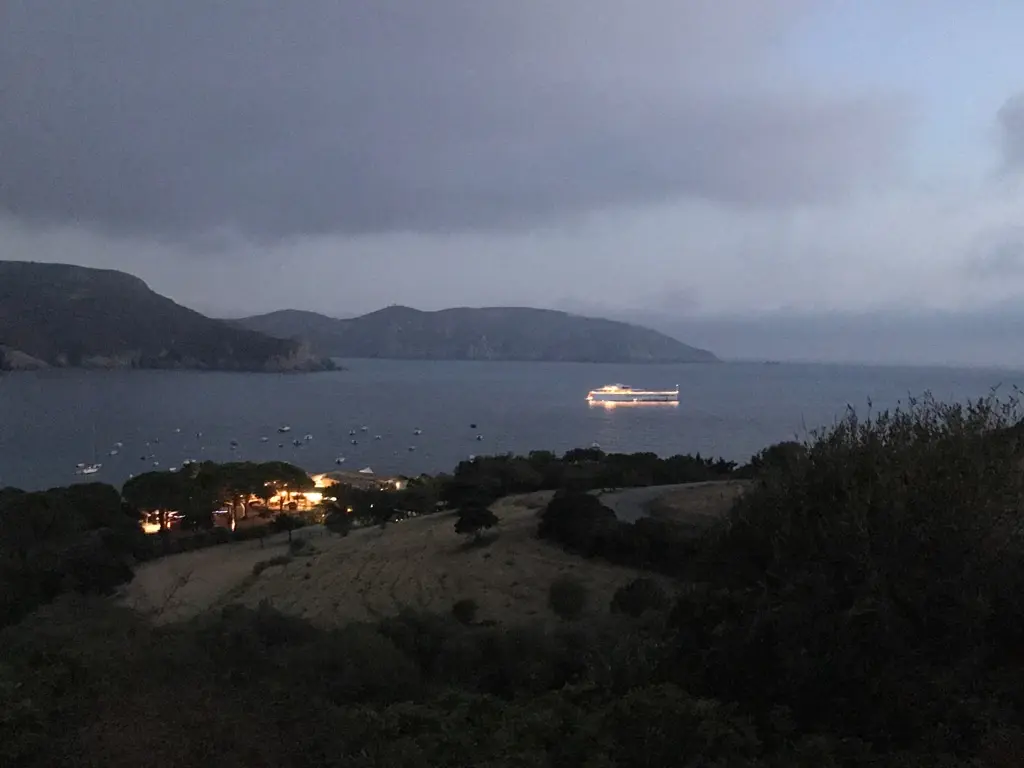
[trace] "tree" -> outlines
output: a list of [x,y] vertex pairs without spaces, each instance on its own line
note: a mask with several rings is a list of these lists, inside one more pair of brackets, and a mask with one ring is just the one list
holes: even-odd
[[499,521],[498,517],[487,507],[474,505],[461,509],[455,525],[455,533],[463,535],[471,536],[474,541],[479,541],[483,531],[497,525]]
[[290,543],[292,540],[292,534],[295,529],[301,527],[301,522],[296,516],[286,513],[280,513],[274,519],[272,523],[275,530],[279,532],[287,532],[288,540]]
[[336,503],[332,503],[328,508],[324,524],[328,530],[344,537],[350,533],[354,523],[352,514],[347,511],[347,509]]
[[161,533],[168,528],[167,516],[169,511],[179,511],[189,505],[190,495],[185,486],[193,481],[187,474],[161,471],[143,473],[126,481],[122,489],[122,496],[127,502],[141,511],[158,513]]
[[623,613],[633,617],[638,617],[648,610],[663,610],[669,606],[669,598],[666,592],[658,582],[649,577],[640,577],[633,580],[616,591],[610,605],[611,613]]

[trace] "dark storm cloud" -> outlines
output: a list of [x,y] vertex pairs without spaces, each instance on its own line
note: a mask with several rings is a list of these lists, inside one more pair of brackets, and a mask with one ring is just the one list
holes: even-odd
[[1000,109],[997,117],[1002,136],[1002,147],[1004,167],[1012,171],[1024,171],[1024,91],[1010,98]]
[[0,209],[28,222],[83,223],[111,230],[178,236],[226,226],[254,236],[519,227],[605,206],[641,204],[685,196],[759,207],[838,198],[885,162],[897,120],[884,104],[777,97],[742,86],[773,35],[801,6],[792,0],[747,0],[622,2],[615,0],[485,3],[474,0],[330,0],[290,3],[249,0],[179,0],[165,3],[107,0],[10,0],[0,24]]

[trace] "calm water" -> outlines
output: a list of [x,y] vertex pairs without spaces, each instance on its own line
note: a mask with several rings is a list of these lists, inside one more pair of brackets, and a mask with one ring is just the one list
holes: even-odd
[[[285,459],[314,472],[335,469],[335,457],[345,456],[345,470],[370,466],[378,473],[412,473],[448,470],[470,455],[545,448],[560,451],[596,443],[608,451],[651,451],[664,455],[693,452],[742,460],[771,442],[805,436],[808,430],[832,423],[851,404],[863,411],[869,397],[878,409],[929,389],[941,399],[974,398],[993,388],[1024,384],[1024,374],[1008,371],[789,364],[739,364],[664,366],[375,361],[348,361],[349,371],[298,376],[184,372],[125,372],[51,371],[0,376],[0,484],[32,489],[74,483],[77,462],[103,462],[101,471],[87,479],[121,484],[130,474],[150,470],[155,459],[163,469],[190,459],[223,461]],[[587,390],[614,381],[650,388],[681,386],[679,407],[591,408],[584,400]],[[290,441],[310,433],[313,440],[296,449]],[[116,441],[125,443],[117,456],[107,455]],[[287,436],[275,431],[285,423],[293,428]],[[357,430],[358,445],[351,445],[350,429]]]

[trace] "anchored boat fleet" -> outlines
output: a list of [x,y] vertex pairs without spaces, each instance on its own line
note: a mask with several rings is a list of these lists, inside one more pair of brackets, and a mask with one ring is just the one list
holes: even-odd
[[665,404],[678,405],[679,397],[679,390],[678,385],[673,390],[652,390],[638,389],[622,384],[611,384],[590,391],[586,398],[589,404],[608,406],[642,404]]

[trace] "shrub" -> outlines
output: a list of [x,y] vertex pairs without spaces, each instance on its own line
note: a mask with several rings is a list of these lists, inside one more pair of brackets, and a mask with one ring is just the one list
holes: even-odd
[[691,689],[760,708],[771,702],[791,707],[799,726],[810,730],[838,730],[892,749],[939,730],[949,745],[976,744],[991,713],[965,703],[979,696],[975,682],[1016,657],[1024,639],[1024,532],[1020,524],[1024,485],[1021,461],[1024,451],[1015,402],[1001,403],[991,397],[967,405],[943,405],[927,397],[862,421],[852,412],[832,429],[816,436],[803,453],[792,451],[784,463],[765,469],[756,486],[736,504],[727,527],[711,540],[699,560],[700,578],[716,587],[684,593],[673,612],[679,660]]
[[499,521],[496,515],[487,506],[471,505],[461,509],[455,525],[455,533],[471,536],[475,540],[479,540],[483,531],[497,525]]
[[583,612],[586,606],[587,598],[587,592],[585,586],[578,580],[570,576],[562,576],[553,581],[549,589],[549,607],[559,617],[565,620],[572,620],[578,618]]
[[352,529],[354,523],[353,516],[344,509],[337,506],[332,506],[327,513],[324,524],[327,529],[333,533],[343,536],[348,536]]
[[476,617],[478,610],[478,604],[474,600],[466,598],[458,601],[452,606],[452,614],[461,624],[466,625],[472,624]]
[[290,554],[295,555],[306,551],[310,549],[309,542],[305,539],[300,538],[298,539],[293,539],[288,542],[288,549]]
[[648,577],[640,577],[617,589],[613,597],[610,606],[611,613],[623,613],[634,617],[638,617],[648,610],[659,611],[668,607],[669,601],[667,593],[657,581]]

